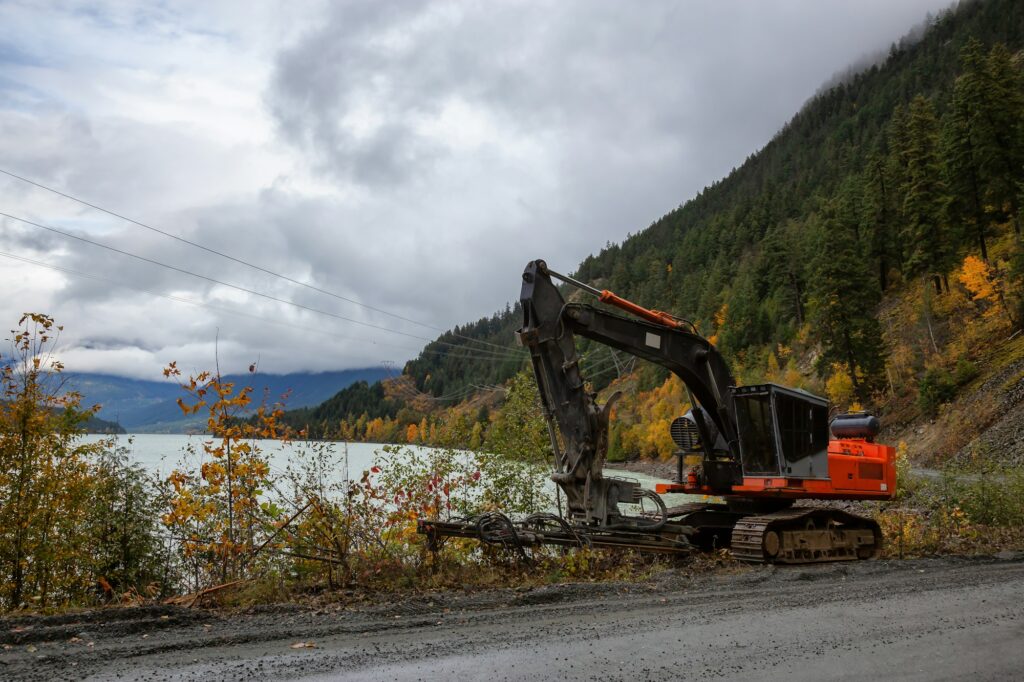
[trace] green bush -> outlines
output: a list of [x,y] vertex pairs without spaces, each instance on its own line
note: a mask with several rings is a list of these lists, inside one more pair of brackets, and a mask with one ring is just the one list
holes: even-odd
[[112,439],[102,443],[103,449],[98,452],[93,461],[91,494],[84,520],[91,542],[89,557],[82,557],[82,561],[89,564],[92,575],[104,579],[118,595],[134,594],[152,597],[169,595],[178,583],[177,567],[165,542],[167,537],[160,527],[160,503],[154,485],[142,465],[130,462],[130,448]]
[[925,414],[935,415],[940,404],[947,402],[955,396],[957,388],[957,382],[951,373],[942,368],[930,368],[919,382],[918,405]]
[[979,371],[976,365],[962,356],[958,361],[953,374],[953,379],[957,386],[962,386],[968,383],[978,375]]
[[1024,470],[1018,468],[1002,467],[995,467],[967,473],[944,473],[946,494],[950,497],[950,501],[961,509],[972,522],[989,526],[1016,527],[1024,526]]

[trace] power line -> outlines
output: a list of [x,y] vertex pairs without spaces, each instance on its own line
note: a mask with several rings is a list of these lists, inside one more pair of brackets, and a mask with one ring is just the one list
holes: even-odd
[[[1,211],[0,216],[14,220],[72,239],[173,271],[187,275],[269,300],[355,324],[420,340],[449,346],[462,347],[457,344],[452,344],[389,328],[326,311],[244,287],[165,263],[55,228],[9,214]],[[492,354],[496,358],[510,359],[516,356],[507,351],[501,354],[485,349],[471,349],[482,354]]]
[[[385,315],[416,325],[444,333],[448,331],[440,327],[402,316],[296,279],[191,240],[144,223],[25,177],[1,168],[0,173],[48,192],[50,192],[80,204],[107,214],[163,236],[202,250],[288,282]],[[477,339],[452,332],[454,336],[485,346],[516,352],[517,349]]]
[[438,396],[434,396],[418,389],[414,383],[400,381],[403,375],[395,373],[392,366],[385,362],[384,367],[391,379],[396,380],[395,387],[410,400],[424,399],[434,402],[451,402],[469,396],[476,390],[490,392],[505,391],[504,387],[495,386],[491,387],[481,387],[476,384],[470,384],[452,392]]
[[[291,323],[266,318],[241,311],[183,297],[163,293],[132,285],[102,276],[48,263],[23,256],[0,251],[0,256],[48,269],[79,277],[107,283],[177,302],[251,319],[264,323],[323,335],[338,339],[383,346],[417,353],[416,349],[376,340],[344,336],[322,329],[295,325]],[[433,350],[421,349],[417,352],[441,356],[447,355],[451,356],[460,351],[477,349],[455,346],[454,348],[442,350]],[[493,362],[493,357],[465,354],[456,356],[466,359]]]

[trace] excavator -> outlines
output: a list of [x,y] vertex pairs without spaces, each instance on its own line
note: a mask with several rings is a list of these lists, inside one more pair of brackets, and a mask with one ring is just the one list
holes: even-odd
[[[835,501],[890,500],[896,491],[895,448],[874,441],[881,427],[878,418],[863,412],[832,417],[827,399],[772,383],[738,387],[722,354],[688,321],[665,312],[647,309],[606,290],[600,290],[549,269],[543,260],[533,260],[523,271],[521,294],[523,324],[516,337],[529,351],[554,456],[552,479],[567,501],[566,514],[537,514],[516,524],[494,512],[465,522],[420,521],[419,529],[434,544],[444,537],[467,537],[518,548],[538,544],[599,546],[674,553],[726,548],[739,560],[754,563],[800,564],[873,558],[880,553],[882,538],[877,521],[839,508]],[[600,405],[581,372],[577,335],[667,368],[685,383],[692,407],[670,423],[670,435],[678,448],[675,480],[647,491],[635,480],[605,475],[609,417],[617,392]],[[591,295],[607,307],[566,301],[553,279]],[[695,501],[669,509],[660,495],[671,493],[690,495]],[[652,503],[654,511],[630,515],[622,506],[643,508]],[[799,500],[816,501],[814,505],[796,506]]]

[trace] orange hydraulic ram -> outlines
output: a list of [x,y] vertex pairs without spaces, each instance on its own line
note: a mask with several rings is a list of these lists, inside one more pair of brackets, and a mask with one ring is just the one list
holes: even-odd
[[545,263],[544,271],[550,276],[572,285],[597,297],[600,302],[614,306],[652,323],[674,328],[681,328],[685,326],[693,326],[667,313],[660,311],[647,309],[637,304],[623,298],[608,290],[599,290],[584,283],[548,269]]

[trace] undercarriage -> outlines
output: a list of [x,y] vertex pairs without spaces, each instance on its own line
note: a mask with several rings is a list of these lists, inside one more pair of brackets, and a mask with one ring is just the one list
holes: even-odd
[[620,549],[681,555],[699,551],[729,550],[736,559],[748,563],[804,564],[875,558],[882,548],[881,530],[874,520],[836,509],[807,507],[792,507],[761,512],[741,511],[742,504],[691,503],[667,509],[664,522],[651,529],[649,519],[638,518],[633,529],[623,524],[613,529],[571,524],[561,517],[549,514],[532,515],[517,523],[494,513],[468,520],[438,521],[420,520],[417,531],[427,536],[430,549],[437,549],[444,537],[472,538],[493,545],[500,545],[524,555],[526,548],[542,545]]

